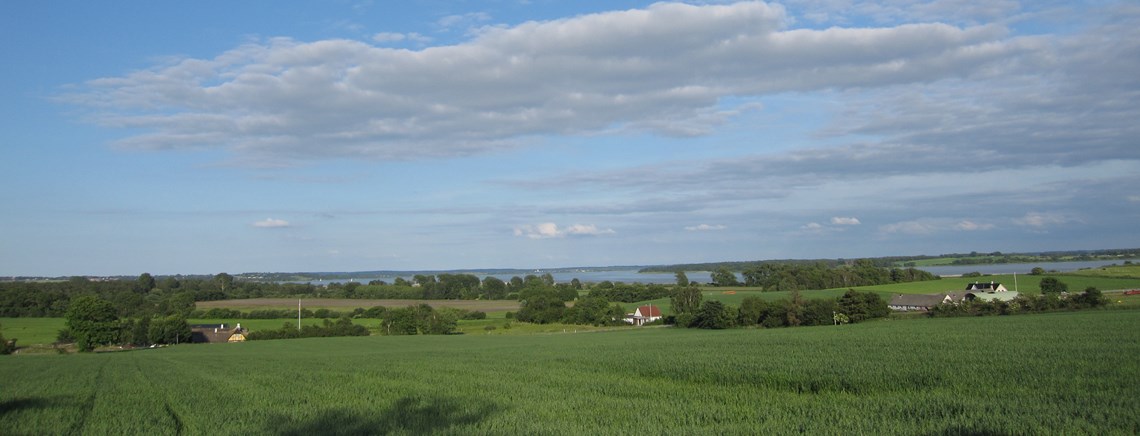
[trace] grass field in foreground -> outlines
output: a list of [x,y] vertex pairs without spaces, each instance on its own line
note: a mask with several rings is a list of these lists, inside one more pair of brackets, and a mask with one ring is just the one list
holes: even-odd
[[661,328],[567,335],[321,338],[208,345],[184,345],[162,349],[83,355],[6,356],[0,361],[6,377],[0,378],[0,400],[7,434],[329,434],[613,434],[645,432],[684,434],[1133,434],[1140,430],[1140,364],[1135,357],[1140,354],[1140,310],[1076,312],[1000,317],[883,321],[838,327],[713,331]]

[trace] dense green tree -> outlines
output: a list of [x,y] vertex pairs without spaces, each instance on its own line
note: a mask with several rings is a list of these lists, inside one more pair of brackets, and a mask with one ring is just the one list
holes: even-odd
[[695,315],[690,325],[692,327],[710,329],[724,329],[732,326],[732,319],[725,305],[721,301],[710,300],[701,304],[700,308]]
[[1041,279],[1040,284],[1040,289],[1043,294],[1058,293],[1067,292],[1068,288],[1067,284],[1054,277],[1046,277]]
[[483,279],[481,287],[482,288],[483,296],[488,299],[497,300],[504,299],[507,294],[507,284],[502,280],[493,276],[488,276]]
[[156,288],[156,280],[151,274],[147,273],[143,273],[137,278],[136,283],[137,281],[136,290],[139,292],[145,293],[150,291]]
[[793,290],[790,298],[785,306],[785,317],[787,326],[793,327],[801,325],[802,321],[804,306],[804,302],[800,293],[798,290]]
[[119,338],[119,320],[116,308],[108,302],[97,297],[91,296],[81,296],[72,300],[66,313],[66,326],[74,338],[80,351],[91,351],[97,346],[115,343]]
[[838,305],[835,299],[812,299],[804,301],[801,320],[801,325],[806,326],[831,325],[835,323],[834,319],[838,309]]
[[[615,320],[609,302],[604,298],[587,296],[575,302],[573,306],[567,309],[562,321],[569,324],[594,325],[600,326],[613,324]],[[617,317],[618,322],[624,312]]]
[[221,272],[214,276],[214,283],[223,293],[232,288],[235,280],[233,276],[225,272]]
[[563,300],[552,291],[540,291],[538,292],[531,292],[524,296],[520,294],[520,310],[515,314],[515,318],[521,321],[542,324],[557,322],[562,319],[566,310],[566,306]]
[[6,355],[11,354],[15,351],[16,347],[16,337],[10,340],[4,337],[4,335],[0,332],[0,355]]
[[712,283],[716,286],[737,286],[740,284],[735,273],[734,273],[726,267],[722,267],[711,274]]
[[754,296],[750,296],[742,300],[738,314],[738,324],[745,326],[755,325],[760,324],[770,311],[769,306],[771,305],[765,300]]
[[173,315],[153,320],[149,323],[147,339],[150,343],[159,344],[177,344],[190,342],[191,338],[191,329],[185,318],[178,315]]
[[1030,274],[1031,275],[1042,275],[1045,273],[1045,269],[1041,267],[1035,267],[1031,269]]
[[702,300],[702,294],[699,288],[695,286],[687,285],[688,286],[674,288],[673,293],[670,299],[672,311],[676,314],[688,314],[695,313],[700,307]]
[[890,310],[887,303],[879,294],[872,292],[860,292],[850,288],[838,301],[838,312],[845,314],[851,322],[855,323],[870,319],[889,316]]
[[416,306],[417,328],[421,334],[440,335],[453,333],[457,326],[458,315],[452,310],[436,310],[429,305],[421,303],[420,305]]
[[1094,308],[1103,306],[1107,304],[1107,300],[1099,289],[1095,287],[1087,287],[1083,293],[1074,298],[1076,304],[1085,307]]
[[417,325],[417,317],[413,306],[406,308],[394,308],[385,310],[381,325],[381,330],[384,335],[414,335],[418,332]]

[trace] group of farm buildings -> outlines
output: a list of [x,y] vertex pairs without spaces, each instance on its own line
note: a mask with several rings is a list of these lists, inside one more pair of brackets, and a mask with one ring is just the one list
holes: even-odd
[[887,305],[890,309],[898,311],[925,311],[940,304],[955,304],[965,301],[1010,301],[1018,296],[1018,292],[1010,291],[1001,284],[992,281],[988,283],[981,283],[977,282],[969,284],[963,292],[950,292],[934,294],[899,294],[894,296]]

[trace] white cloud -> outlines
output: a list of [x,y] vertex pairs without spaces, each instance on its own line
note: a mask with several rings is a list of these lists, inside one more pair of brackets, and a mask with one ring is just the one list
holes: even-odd
[[968,220],[963,220],[954,225],[955,230],[970,231],[989,230],[995,227],[993,224],[985,223],[978,223]]
[[534,239],[560,238],[568,236],[594,236],[617,233],[611,229],[599,229],[596,225],[590,224],[574,224],[564,228],[560,228],[556,223],[549,222],[532,225],[523,225],[514,227],[514,235]]
[[[983,70],[994,75],[1018,64],[1017,60],[1042,50],[1040,46],[1008,39],[1000,26],[957,27],[933,23],[874,28],[785,29],[787,18],[782,7],[753,1],[726,5],[655,4],[643,9],[603,13],[504,27],[483,27],[464,43],[413,50],[387,48],[350,40],[297,41],[283,37],[241,46],[209,59],[184,58],[121,76],[93,80],[65,99],[92,109],[91,119],[102,125],[142,131],[119,142],[121,146],[145,149],[222,148],[247,161],[297,161],[336,157],[395,159],[462,156],[524,145],[536,135],[589,134],[627,130],[668,135],[703,135],[743,110],[725,102],[731,97],[763,96],[775,93],[874,87],[968,76]],[[488,20],[483,14],[442,18],[441,24]],[[375,38],[381,44],[411,38],[412,34],[380,33]]]
[[382,43],[387,42],[396,42],[404,40],[406,37],[403,33],[386,32],[382,32],[374,35],[372,38],[373,41]]
[[830,222],[834,225],[858,225],[862,223],[855,217],[832,217]]
[[1013,219],[1014,224],[1040,229],[1051,226],[1063,224],[1072,220],[1061,214],[1056,213],[1028,212],[1022,217]]
[[1132,196],[1128,196],[1127,199],[1130,202],[1140,202],[1140,195],[1130,195]]
[[879,230],[883,233],[899,233],[915,235],[930,234],[936,232],[939,226],[932,222],[924,220],[913,220],[894,223],[881,226]]
[[472,26],[478,23],[486,22],[491,20],[491,16],[489,14],[482,12],[471,12],[473,13],[455,14],[442,17],[437,21],[437,25],[445,29],[454,28],[460,26]]
[[432,38],[414,32],[410,33],[381,32],[373,35],[372,40],[378,43],[392,43],[406,41],[412,42],[420,44],[425,44],[430,42]]
[[989,230],[995,228],[994,224],[986,223],[979,223],[972,220],[964,219],[957,220],[948,218],[920,218],[920,219],[904,221],[888,224],[880,227],[879,232],[886,234],[899,233],[913,235],[927,235],[946,232],[957,231],[976,231]]
[[290,223],[284,220],[271,218],[267,218],[267,219],[259,221],[254,222],[252,225],[259,228],[280,228],[289,227]]
[[719,224],[715,225],[704,224],[700,224],[695,226],[686,226],[684,230],[691,231],[710,231],[723,230],[727,228],[727,226]]

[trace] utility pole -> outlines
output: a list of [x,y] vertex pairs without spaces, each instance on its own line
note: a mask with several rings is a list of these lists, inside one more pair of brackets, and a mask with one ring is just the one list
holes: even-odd
[[297,329],[301,331],[301,299],[298,299],[298,314]]

